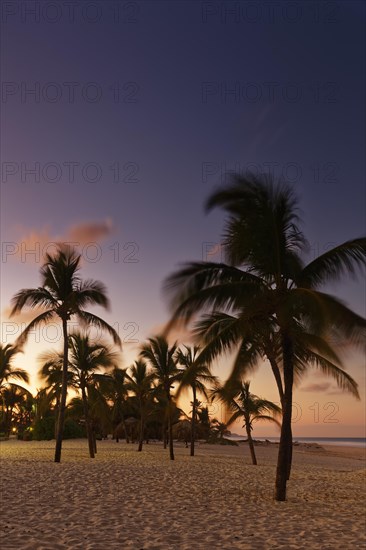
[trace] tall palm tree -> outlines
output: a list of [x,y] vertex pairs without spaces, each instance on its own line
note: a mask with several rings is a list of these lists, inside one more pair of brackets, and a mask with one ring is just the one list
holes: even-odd
[[79,274],[81,256],[69,247],[60,246],[54,255],[46,254],[46,260],[40,271],[41,275],[41,286],[37,288],[25,289],[20,290],[12,299],[13,308],[11,314],[12,315],[23,310],[24,307],[37,308],[42,307],[46,309],[29,323],[19,338],[19,343],[25,342],[30,332],[36,328],[52,319],[57,318],[61,321],[63,334],[63,354],[62,387],[57,427],[57,436],[55,450],[55,461],[60,463],[67,393],[68,353],[68,322],[74,315],[82,326],[95,326],[111,335],[115,343],[121,345],[120,339],[116,331],[102,319],[84,309],[87,305],[98,305],[108,309],[109,303],[104,285],[97,281],[90,280],[82,281]]
[[240,364],[253,365],[263,353],[267,356],[266,344],[271,343],[269,349],[280,362],[281,373],[277,371],[277,385],[281,381],[283,395],[281,399],[283,416],[276,477],[276,500],[286,500],[286,487],[292,450],[291,416],[293,387],[296,374],[303,372],[309,363],[321,368],[325,373],[333,375],[339,384],[357,394],[357,384],[341,368],[341,363],[329,341],[329,337],[344,338],[358,346],[364,339],[366,321],[333,296],[318,289],[324,283],[339,280],[344,273],[356,274],[357,268],[366,265],[366,238],[360,238],[345,242],[305,265],[301,256],[307,249],[306,240],[301,230],[296,195],[286,183],[275,183],[271,180],[250,176],[234,177],[232,184],[212,194],[207,203],[208,209],[218,206],[223,207],[229,215],[225,225],[224,248],[228,263],[197,262],[189,264],[168,279],[167,288],[173,292],[173,322],[180,318],[187,324],[197,312],[209,313],[213,336],[210,353],[214,355],[238,346],[236,366],[240,371]]
[[197,395],[198,393],[204,396],[208,400],[209,398],[206,386],[209,382],[212,384],[216,382],[216,377],[212,375],[208,366],[204,363],[200,357],[201,350],[199,346],[193,346],[190,348],[183,346],[185,351],[179,349],[177,356],[178,363],[182,366],[180,375],[178,379],[180,383],[175,396],[178,398],[181,392],[187,388],[191,388],[192,392],[191,438],[190,452],[190,456],[194,456],[196,431],[197,408],[198,404]]
[[167,403],[168,430],[169,436],[169,447],[170,459],[174,461],[174,454],[172,428],[172,414],[173,410],[171,388],[176,381],[179,374],[177,367],[177,345],[175,342],[170,348],[167,340],[162,336],[158,336],[148,339],[148,343],[144,344],[140,353],[141,357],[147,360],[154,372],[158,385],[166,395]]
[[139,438],[138,451],[142,451],[145,427],[149,408],[149,403],[151,409],[153,393],[152,395],[152,383],[155,377],[154,372],[149,372],[146,363],[138,359],[130,369],[130,372],[128,376],[129,382],[128,389],[132,391],[137,400],[138,404],[140,420],[139,433]]
[[246,381],[242,382],[236,381],[223,386],[219,386],[214,390],[212,396],[214,400],[216,396],[225,403],[232,414],[227,422],[228,427],[238,419],[242,417],[244,421],[244,426],[246,430],[252,461],[253,465],[257,465],[257,461],[255,453],[254,445],[251,433],[253,429],[253,423],[256,421],[265,420],[275,422],[278,426],[282,426],[275,416],[281,414],[281,408],[273,402],[258,397],[250,392],[250,382]]
[[70,355],[69,368],[73,375],[74,385],[81,393],[85,423],[89,447],[90,458],[94,458],[96,449],[89,410],[89,393],[92,392],[94,397],[94,403],[98,400],[96,384],[107,377],[102,373],[97,372],[102,368],[115,367],[118,357],[116,353],[112,351],[108,345],[102,342],[92,342],[88,334],[82,334],[78,332],[69,335]]
[[[212,360],[218,354],[233,346],[239,347],[228,382],[238,382],[245,376],[255,371],[262,362],[267,359],[271,367],[278,390],[282,408],[284,408],[284,393],[282,351],[280,335],[272,321],[267,319],[253,318],[249,324],[245,309],[245,303],[243,303],[243,311],[236,314],[231,314],[214,312],[210,315],[206,315],[196,324],[194,332],[206,346],[202,354],[207,361]],[[341,368],[342,364],[340,357],[324,338],[318,335],[311,334],[301,329],[299,324],[294,345],[293,361],[294,365],[294,384],[299,384],[310,366],[318,368],[326,375],[333,377],[340,388],[350,393],[359,400],[358,386],[351,376]],[[287,480],[290,476],[292,457],[292,444],[287,447]],[[291,428],[289,436],[292,440]]]
[[21,352],[20,346],[12,344],[8,344],[4,345],[0,343],[0,389],[6,384],[8,384],[10,379],[14,379],[29,383],[29,378],[28,373],[24,370],[19,368],[15,368],[12,364],[15,355]]

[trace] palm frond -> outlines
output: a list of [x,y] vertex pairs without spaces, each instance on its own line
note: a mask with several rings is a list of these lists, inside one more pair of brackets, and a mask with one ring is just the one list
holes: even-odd
[[357,239],[350,240],[343,243],[326,252],[311,262],[303,269],[298,282],[298,286],[311,287],[316,287],[322,284],[334,281],[338,281],[340,277],[349,274],[355,277],[366,265],[366,238],[362,237]]
[[14,296],[11,301],[13,305],[10,315],[10,317],[21,311],[26,306],[27,306],[33,309],[38,307],[49,308],[54,308],[58,306],[57,301],[47,289],[41,287],[33,289],[22,289],[17,293]]
[[52,319],[56,315],[54,310],[49,310],[44,312],[31,321],[23,331],[20,335],[17,340],[17,344],[21,345],[25,343],[28,337],[29,333],[39,327],[41,324],[46,323]]
[[81,310],[76,311],[76,315],[83,326],[88,327],[93,326],[105,332],[111,336],[115,344],[122,347],[122,343],[120,338],[118,334],[114,328],[105,321],[99,317],[94,314]]

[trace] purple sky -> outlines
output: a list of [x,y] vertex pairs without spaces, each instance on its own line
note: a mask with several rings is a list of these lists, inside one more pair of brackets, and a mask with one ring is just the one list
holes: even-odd
[[[217,1],[75,2],[73,11],[62,2],[33,1],[2,4],[1,91],[1,215],[2,253],[1,308],[3,312],[3,341],[11,339],[6,312],[11,296],[21,287],[38,285],[39,260],[25,251],[37,242],[40,250],[57,238],[80,241],[84,259],[83,274],[101,280],[108,286],[113,310],[104,317],[117,326],[125,343],[125,364],[133,360],[131,338],[140,342],[169,318],[161,291],[163,279],[183,261],[198,259],[221,259],[215,248],[220,239],[223,215],[219,212],[203,215],[203,202],[227,171],[250,169],[287,177],[300,195],[306,233],[311,244],[310,258],[347,239],[365,233],[365,134],[364,130],[365,8],[363,2],[225,2]],[[304,412],[302,421],[312,434],[347,434],[349,425],[362,426],[364,405],[344,396],[332,396],[333,386],[324,387],[324,379],[314,376],[303,382],[311,391],[298,391]],[[347,281],[333,289],[361,314],[365,314],[365,282]],[[341,409],[338,426],[312,423],[309,408],[316,401],[322,407],[335,400]],[[264,371],[253,384],[256,392],[275,398],[272,381]],[[363,389],[365,383],[364,360],[351,357],[348,367]],[[22,359],[35,372],[34,360],[43,343],[35,347],[30,344],[27,357]],[[363,435],[357,426],[352,434]]]

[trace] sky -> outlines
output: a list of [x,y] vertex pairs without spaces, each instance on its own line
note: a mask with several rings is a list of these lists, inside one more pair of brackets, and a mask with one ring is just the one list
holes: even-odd
[[[164,279],[183,262],[193,260],[221,261],[220,242],[224,217],[220,211],[204,214],[203,203],[229,172],[271,173],[287,179],[299,195],[305,232],[310,243],[309,260],[337,244],[365,233],[365,6],[363,2],[202,1],[25,1],[1,3],[1,281],[2,343],[13,342],[30,315],[9,320],[10,298],[21,288],[38,286],[43,254],[58,240],[76,243],[83,259],[82,276],[101,280],[107,285],[111,304],[110,312],[94,309],[118,330],[123,342],[123,365],[131,364],[145,338],[160,331],[170,316],[162,288]],[[361,402],[340,392],[331,380],[312,370],[295,391],[295,436],[365,436],[365,358],[358,353],[345,357],[346,370],[360,383]],[[60,329],[52,325],[33,335],[15,363],[32,373],[32,388],[39,387],[37,357],[42,350],[60,345]],[[348,280],[329,288],[361,315],[365,315],[365,282]],[[251,385],[254,393],[279,401],[268,365],[262,365]],[[230,370],[229,356],[218,364],[215,371],[223,380]],[[276,428],[258,424],[255,435],[276,435]]]

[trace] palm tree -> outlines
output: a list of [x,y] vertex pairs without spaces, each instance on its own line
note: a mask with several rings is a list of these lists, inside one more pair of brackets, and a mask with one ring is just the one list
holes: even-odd
[[172,431],[172,413],[173,411],[171,390],[172,386],[177,379],[179,372],[177,368],[177,346],[175,342],[170,348],[168,342],[163,336],[157,336],[148,339],[148,343],[143,346],[140,353],[141,357],[147,360],[154,372],[158,385],[164,393],[167,400],[167,412],[168,422],[169,444],[170,459],[174,460],[173,438]]
[[[155,421],[156,426],[160,424],[161,428],[160,432],[163,443],[164,450],[165,448],[166,450],[168,441],[167,432],[167,424],[169,411],[168,404],[168,400],[164,388],[155,380],[153,384],[153,409],[151,417],[150,415],[150,420]],[[173,414],[170,416],[173,417]]]
[[210,437],[210,433],[212,428],[212,422],[210,417],[209,410],[208,406],[202,406],[200,402],[198,402],[197,407],[198,425],[200,432],[201,436],[207,439]]
[[140,360],[134,363],[130,370],[130,374],[128,376],[129,382],[128,389],[132,391],[138,403],[139,413],[140,418],[138,451],[142,451],[145,427],[149,408],[149,403],[151,409],[152,401],[152,383],[155,377],[154,373],[147,370],[147,364]]
[[[57,418],[59,413],[62,390],[63,353],[58,351],[48,350],[39,355],[39,361],[41,365],[38,374],[39,378],[45,381],[48,392],[48,397],[50,404],[55,401],[55,429],[54,427],[55,440],[57,437]],[[74,386],[74,374],[68,370],[67,377],[67,384],[68,388]]]
[[[18,417],[21,417],[23,410],[29,402],[29,399],[33,400],[31,393],[27,389],[15,384],[9,384],[1,389],[2,412],[3,422],[5,428],[5,432],[9,437],[14,417],[15,410],[18,410]],[[21,418],[19,419],[19,424],[22,425]]]
[[26,371],[22,369],[13,367],[12,363],[15,355],[21,352],[20,346],[10,344],[4,345],[0,343],[0,388],[9,383],[9,379],[16,379],[24,382],[29,384],[29,377]]
[[[96,372],[101,368],[116,367],[117,354],[110,349],[107,344],[100,342],[92,342],[87,334],[74,333],[68,337],[71,351],[69,365],[70,371],[73,375],[74,385],[81,392],[85,423],[89,447],[90,458],[94,458],[96,450],[95,440],[93,434],[89,409],[89,403],[90,393],[92,393],[94,398],[94,404],[98,402],[98,393],[96,385],[106,378],[104,374]],[[105,401],[103,396],[102,402]]]
[[129,437],[127,427],[125,421],[125,413],[128,394],[129,379],[127,375],[127,369],[118,367],[114,367],[112,371],[109,373],[110,387],[108,395],[113,404],[112,407],[112,422],[116,436],[117,444],[119,440],[117,427],[120,422],[122,424],[125,435],[126,443],[129,443]]
[[210,441],[216,441],[218,439],[221,444],[223,443],[225,436],[227,436],[231,434],[231,433],[228,428],[229,424],[225,422],[221,421],[220,422],[217,418],[213,418],[211,422],[210,432]]
[[184,346],[185,352],[178,349],[177,359],[179,364],[182,365],[181,373],[178,379],[180,384],[176,393],[175,397],[178,398],[181,392],[187,388],[191,388],[192,394],[191,437],[190,456],[194,456],[196,431],[197,407],[198,406],[197,393],[202,394],[208,401],[209,397],[206,388],[206,383],[213,383],[217,380],[211,373],[207,365],[201,361],[200,354],[201,350],[199,346],[194,346],[190,348]]
[[357,396],[357,384],[341,368],[341,361],[329,342],[331,338],[345,338],[357,346],[363,341],[366,322],[334,296],[319,290],[319,286],[327,282],[338,280],[346,271],[355,274],[358,267],[366,264],[366,239],[360,238],[345,242],[305,265],[300,255],[306,251],[307,243],[301,230],[296,197],[288,185],[250,176],[235,177],[231,185],[215,192],[209,199],[206,207],[222,206],[228,213],[224,237],[224,248],[228,262],[219,264],[206,262],[191,263],[169,278],[167,288],[174,291],[172,304],[174,312],[172,323],[181,318],[187,324],[198,311],[207,313],[197,331],[202,334],[209,326],[211,333],[208,355],[212,357],[224,351],[238,348],[234,369],[239,374],[242,367],[253,367],[264,355],[277,369],[275,375],[278,386],[282,388],[281,400],[283,415],[276,479],[276,500],[285,500],[292,448],[291,418],[293,385],[297,375],[301,376],[309,363],[334,377],[340,386],[351,391]]
[[[218,354],[233,346],[237,346],[238,350],[231,374],[228,382],[237,382],[257,369],[261,362],[267,359],[271,367],[278,390],[282,408],[284,408],[284,396],[282,352],[280,335],[272,321],[253,317],[249,323],[245,310],[245,304],[243,304],[243,313],[231,314],[215,312],[210,315],[206,315],[196,324],[194,332],[206,346],[201,355],[209,362]],[[332,376],[340,388],[350,393],[359,400],[358,386],[351,376],[341,368],[342,364],[339,356],[326,340],[320,336],[305,332],[299,324],[294,345],[293,359],[294,363],[294,384],[299,384],[303,376],[307,372],[309,365],[318,368],[326,375]],[[287,480],[290,476],[292,457],[292,443],[287,450]],[[291,428],[289,436],[292,440]]]
[[102,319],[84,309],[88,305],[97,305],[107,308],[109,304],[104,285],[99,282],[91,280],[82,281],[79,276],[80,263],[81,257],[74,249],[60,245],[55,255],[46,254],[46,260],[40,271],[42,283],[40,287],[20,290],[12,299],[13,308],[11,314],[12,315],[23,310],[24,307],[37,308],[42,307],[47,309],[30,322],[19,338],[19,343],[25,342],[31,330],[36,328],[52,319],[57,318],[61,320],[63,335],[63,354],[62,387],[57,427],[57,436],[55,450],[55,461],[60,463],[67,393],[68,353],[68,322],[74,315],[82,326],[92,325],[109,333],[117,344],[121,345],[120,338],[114,329]]
[[274,422],[279,426],[281,426],[280,422],[273,416],[281,413],[281,408],[273,402],[260,398],[250,392],[250,382],[247,381],[241,382],[236,381],[223,386],[219,386],[214,390],[212,395],[213,399],[217,397],[227,405],[232,414],[227,422],[228,427],[238,419],[242,417],[244,420],[244,426],[246,430],[252,461],[253,465],[257,465],[256,455],[255,454],[254,445],[251,433],[253,429],[253,422],[263,420]]

